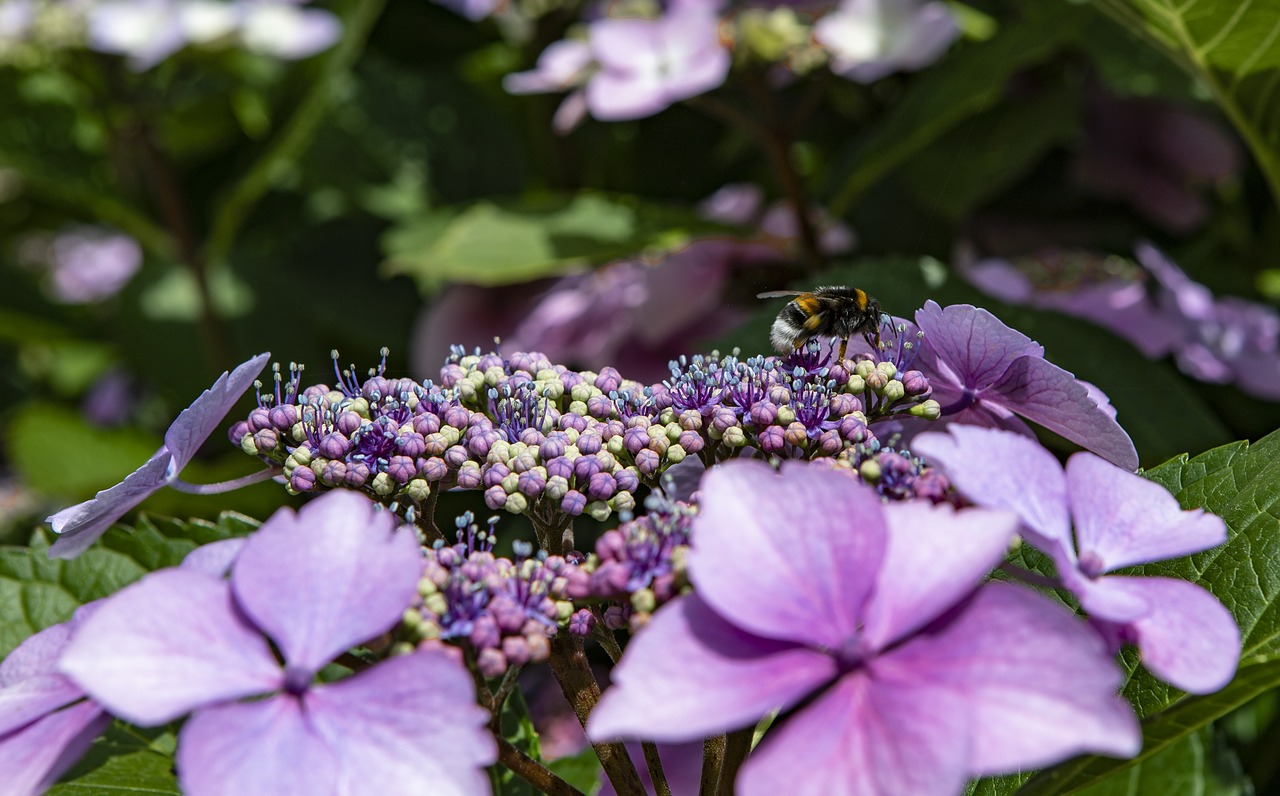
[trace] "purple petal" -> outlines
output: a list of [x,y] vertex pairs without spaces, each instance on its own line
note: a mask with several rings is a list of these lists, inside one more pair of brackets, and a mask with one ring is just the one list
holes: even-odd
[[47,518],[56,533],[61,534],[47,552],[50,557],[69,559],[77,556],[89,547],[118,520],[153,493],[168,483],[168,475],[173,459],[167,449],[162,448],[145,463],[124,479],[121,483],[99,492],[90,500],[63,510]]
[[60,670],[115,715],[142,726],[161,725],[205,704],[274,690],[282,684],[282,672],[260,632],[246,622],[232,598],[228,582],[192,570],[169,569],[153,573],[108,599],[75,633],[60,662]]
[[490,715],[475,703],[475,688],[472,678],[458,661],[441,653],[419,652],[386,660],[363,672],[329,686],[317,686],[305,698],[309,717],[338,757],[337,793],[375,793],[387,796],[423,794],[458,796],[488,792],[489,780],[484,767],[495,762],[498,753],[492,736],[485,727]]
[[247,542],[247,537],[235,537],[206,544],[192,550],[183,560],[180,567],[200,572],[217,577],[225,577]]
[[1129,436],[1115,420],[1109,404],[1104,408],[1095,403],[1088,388],[1070,373],[1043,359],[1032,357],[1023,357],[1013,362],[1001,378],[981,395],[982,401],[1001,405],[1014,412],[1130,471],[1135,470],[1139,464],[1135,446]]
[[[876,590],[868,610],[864,632],[867,643],[878,650],[907,636],[935,619],[969,595],[989,572],[1003,560],[1016,534],[1018,517],[1011,512],[975,508],[959,511],[945,505],[934,506],[919,501],[888,504],[884,507],[888,528],[886,552],[876,580]],[[858,577],[870,577],[869,569],[856,572]]]
[[1024,357],[1043,357],[1043,348],[1029,338],[1005,325],[988,311],[965,304],[942,307],[930,299],[915,315],[917,324],[926,335],[920,356],[935,361],[961,385],[977,389],[984,388],[998,380],[1015,360]]
[[827,796],[861,796],[865,794],[926,795],[961,792],[969,746],[968,721],[963,700],[943,689],[924,684],[881,682],[861,672],[841,678],[836,685],[768,733],[743,766],[734,791],[745,796],[773,796],[790,793],[812,793]]
[[220,796],[224,794],[272,794],[276,796],[322,796],[340,793],[336,783],[337,765],[335,752],[321,735],[296,697],[282,695],[255,702],[217,705],[197,712],[183,727],[179,736],[176,761],[181,786],[186,796]]
[[1229,683],[1235,674],[1240,652],[1240,633],[1233,616],[1212,594],[1195,584],[1177,579],[1154,577],[1108,577],[1103,579],[1114,589],[1127,591],[1150,605],[1150,611],[1129,625],[1144,666],[1158,677],[1176,687],[1193,694],[1215,693]]
[[187,408],[182,411],[165,434],[165,446],[173,457],[172,476],[178,475],[220,423],[246,390],[250,387],[271,356],[267,351],[238,366],[229,374],[225,372]]
[[758,460],[728,463],[711,469],[702,480],[700,510],[694,522],[688,568],[700,595],[716,612],[740,628],[764,637],[803,642],[833,648],[857,631],[885,551],[885,526],[878,494],[843,473],[800,464],[784,467],[780,475]]
[[1119,578],[1109,577],[1091,578],[1080,571],[1075,563],[1055,557],[1055,563],[1064,586],[1077,596],[1085,612],[1092,618],[1118,623],[1127,623],[1148,613],[1151,608],[1145,597],[1121,586]]
[[84,697],[84,691],[65,677],[55,674],[39,674],[0,689],[0,735],[14,731],[37,719]]
[[1030,540],[1047,553],[1057,548],[1068,551],[1073,547],[1068,512],[1065,477],[1057,460],[1035,440],[1007,431],[951,424],[947,434],[924,433],[911,440],[912,452],[925,457],[929,464],[940,467],[960,493],[977,505],[1011,510],[1017,514],[1026,528],[1031,529]]
[[414,597],[422,571],[422,557],[417,540],[410,528],[398,531],[395,516],[360,494],[348,491],[331,491],[305,505],[298,513],[282,508],[250,538],[233,567],[231,582],[240,606],[253,621],[276,642],[289,665],[316,672],[342,652],[395,626]]
[[66,646],[70,637],[71,629],[68,622],[51,626],[34,634],[26,639],[18,646],[0,663],[0,688],[7,688],[34,677],[54,673],[56,663]]
[[592,61],[591,50],[585,41],[567,39],[551,43],[539,57],[534,70],[506,75],[503,80],[503,87],[509,93],[518,94],[566,91],[580,83],[580,76]]
[[1122,677],[1101,637],[1062,606],[1023,588],[994,582],[982,589],[955,619],[936,635],[921,635],[874,663],[878,676],[936,684],[949,688],[968,705],[972,743],[968,773],[983,775],[1040,767],[1084,751],[1130,757],[1142,746],[1138,723],[1129,705],[1115,694]]
[[241,34],[245,47],[251,51],[283,59],[293,60],[305,58],[327,49],[340,39],[342,34],[342,22],[329,11],[299,8],[294,2],[261,0],[249,6],[241,28]]
[[111,720],[95,703],[86,701],[49,715],[15,732],[0,735],[0,771],[4,772],[4,779],[0,786],[5,796],[35,796],[42,793],[81,757],[95,738],[103,732]]
[[1086,452],[1071,456],[1066,468],[1066,476],[1079,553],[1082,563],[1087,556],[1096,562],[1095,574],[1137,564],[1163,560],[1195,553],[1223,543],[1227,540],[1226,526],[1221,518],[1200,510],[1183,511],[1174,496],[1160,485],[1108,463]]
[[593,740],[640,738],[665,742],[689,741],[749,725],[776,708],[792,706],[838,672],[834,658],[813,649],[754,636],[726,622],[695,594],[680,598],[656,612],[648,625],[632,640],[613,675],[614,682],[592,713],[587,730]]

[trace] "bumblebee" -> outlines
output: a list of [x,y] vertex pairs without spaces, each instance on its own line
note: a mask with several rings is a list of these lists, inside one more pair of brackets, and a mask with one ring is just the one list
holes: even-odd
[[809,292],[795,291],[771,291],[758,294],[757,298],[795,297],[780,311],[771,328],[771,343],[780,353],[788,353],[801,347],[812,337],[840,338],[838,361],[844,361],[849,338],[858,333],[862,333],[875,348],[880,346],[881,309],[877,301],[862,290],[843,286],[824,286]]

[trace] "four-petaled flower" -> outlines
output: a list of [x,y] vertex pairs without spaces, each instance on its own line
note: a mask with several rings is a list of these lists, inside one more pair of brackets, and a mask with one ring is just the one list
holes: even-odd
[[1045,359],[1043,347],[1020,332],[1009,328],[988,311],[965,304],[942,307],[930,300],[916,314],[916,323],[926,337],[916,364],[926,374],[945,419],[955,423],[1002,428],[1032,435],[1020,415],[1130,471],[1137,468],[1139,460],[1132,440],[1115,419],[1115,411],[1100,391]]
[[966,777],[1041,766],[1083,751],[1132,756],[1141,747],[1137,723],[1129,706],[1114,693],[1121,677],[1100,636],[1058,604],[1009,583],[979,584],[1003,558],[1018,522],[1007,512],[906,503],[883,505],[873,490],[852,482],[845,474],[787,462],[779,475],[760,462],[731,462],[712,469],[705,478],[687,568],[697,591],[668,605],[634,638],[587,727],[591,739],[639,738],[680,742],[748,726],[779,707],[783,716],[744,764],[737,782],[737,793],[912,794],[957,792]]
[[1076,594],[1091,620],[1113,644],[1132,643],[1138,647],[1144,665],[1162,680],[1190,693],[1211,693],[1224,687],[1234,675],[1240,651],[1240,633],[1230,612],[1203,587],[1177,578],[1105,575],[1116,569],[1197,553],[1227,541],[1225,523],[1218,517],[1200,510],[1182,511],[1174,497],[1161,486],[1085,452],[1072,455],[1064,470],[1048,451],[1026,437],[993,429],[951,426],[948,435],[933,433],[918,436],[912,449],[946,471],[959,491],[976,504],[1012,510],[1020,516],[1025,537],[1053,559],[1063,585]]
[[233,561],[229,580],[209,574],[219,566],[211,563],[155,572],[106,601],[79,629],[61,659],[60,669],[111,713],[140,726],[157,726],[192,712],[179,734],[177,766],[183,791],[188,794],[263,793],[304,796],[331,794],[474,794],[488,789],[484,767],[496,759],[494,741],[485,728],[489,715],[476,704],[472,678],[455,659],[441,652],[421,651],[389,659],[336,682],[316,682],[319,671],[342,653],[393,628],[414,599],[423,561],[413,529],[396,527],[395,516],[352,492],[331,492],[295,512],[282,508],[248,540]]
[[163,446],[146,462],[120,483],[96,494],[94,498],[63,510],[47,518],[59,537],[48,551],[51,557],[72,558],[83,552],[115,522],[157,490],[173,482],[243,393],[247,390],[270,357],[270,353],[263,353],[242,364],[229,373],[225,372],[187,408],[183,410],[166,432]]

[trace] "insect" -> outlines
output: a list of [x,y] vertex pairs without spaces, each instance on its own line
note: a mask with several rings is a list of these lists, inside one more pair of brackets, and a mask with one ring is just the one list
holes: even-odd
[[795,291],[769,291],[758,294],[757,298],[795,297],[780,311],[771,328],[771,342],[776,350],[785,354],[799,348],[812,337],[840,338],[838,360],[844,361],[849,337],[860,332],[878,349],[880,342],[881,309],[877,301],[862,290],[843,286],[823,286],[809,292]]

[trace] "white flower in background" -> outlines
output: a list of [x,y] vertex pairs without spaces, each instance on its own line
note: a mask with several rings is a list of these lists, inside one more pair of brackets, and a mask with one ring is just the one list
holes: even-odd
[[835,10],[818,21],[814,28],[814,39],[832,54],[832,71],[861,83],[873,82],[894,72],[918,70],[936,61],[959,35],[959,28],[949,9],[941,2],[921,3],[917,0],[843,0]]

